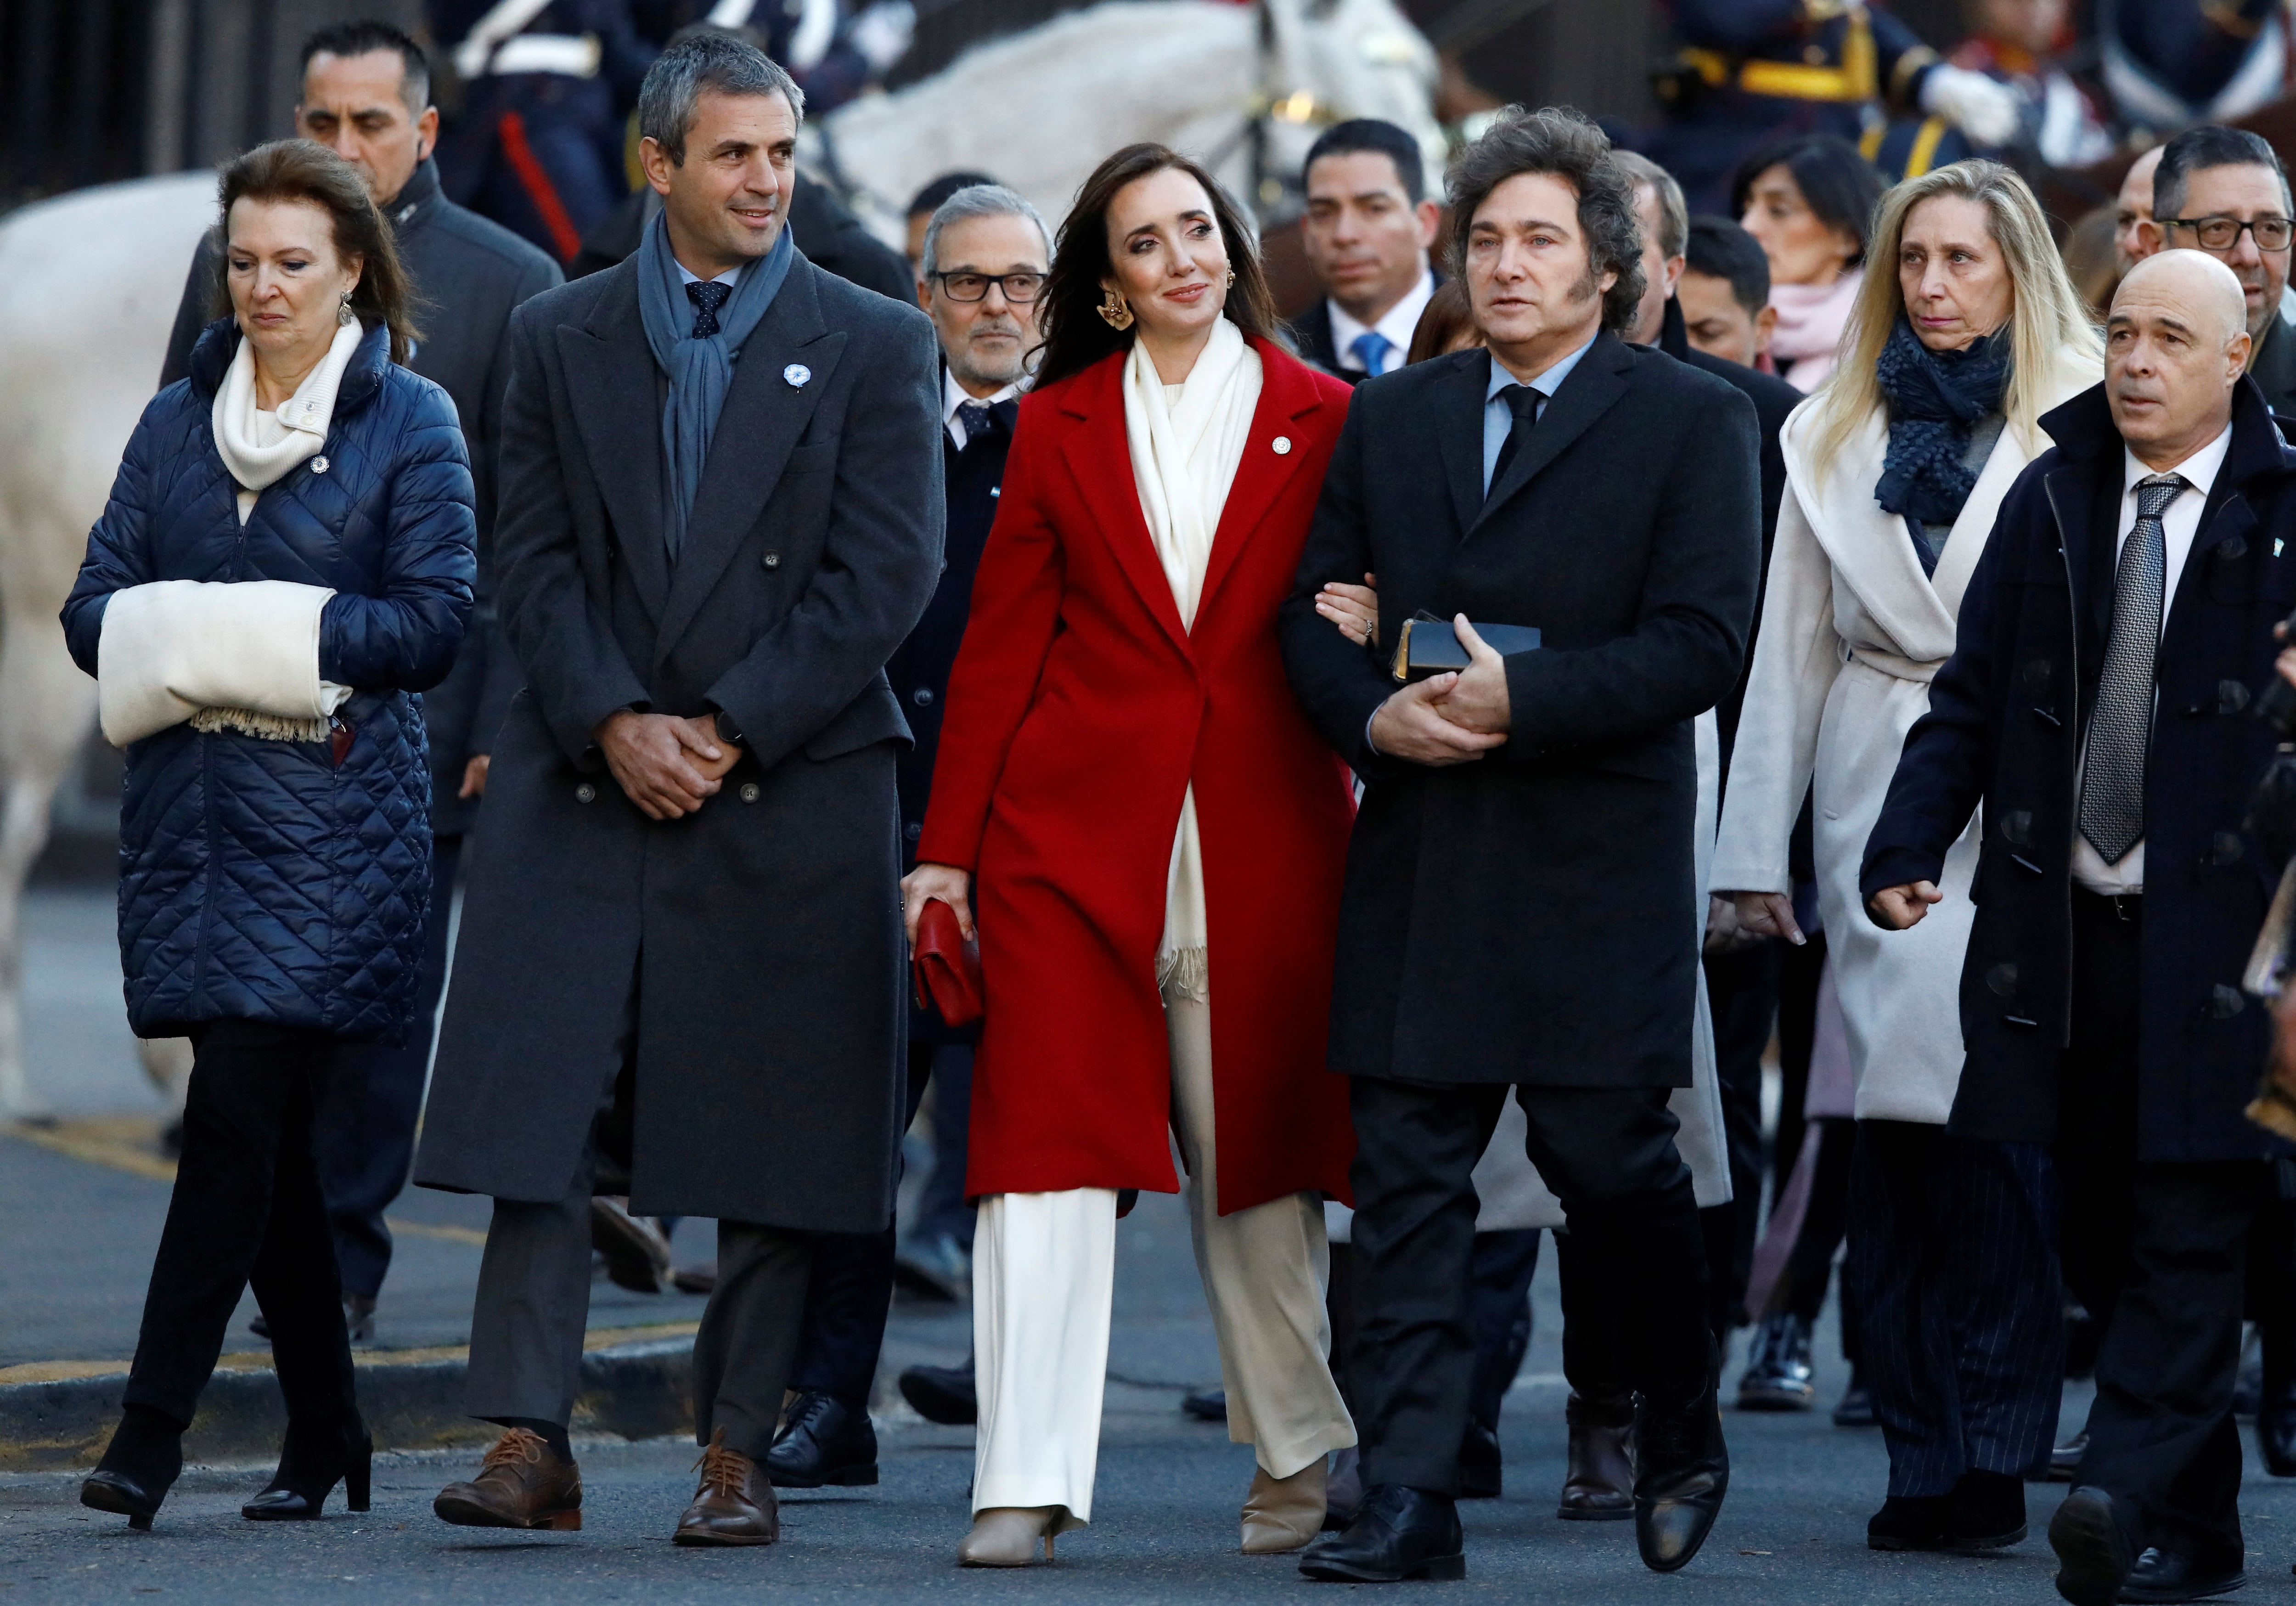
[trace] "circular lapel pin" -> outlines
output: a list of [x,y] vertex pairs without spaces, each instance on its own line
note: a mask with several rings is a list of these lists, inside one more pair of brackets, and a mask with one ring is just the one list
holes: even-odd
[[317,455],[310,460],[311,471],[317,474],[325,474],[329,470],[331,465],[328,458],[324,455]]
[[1279,455],[1288,455],[1292,447],[1292,443],[1289,437],[1278,436],[1272,442],[1274,451]]
[[783,372],[783,380],[793,388],[801,388],[808,383],[812,376],[810,369],[803,364],[790,364]]

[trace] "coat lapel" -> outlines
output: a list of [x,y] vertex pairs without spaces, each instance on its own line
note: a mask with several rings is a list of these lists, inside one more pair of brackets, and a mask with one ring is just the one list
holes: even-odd
[[661,522],[660,419],[656,368],[640,320],[634,259],[609,271],[619,277],[582,326],[562,325],[554,332],[568,380],[569,402],[621,553],[643,604],[654,620],[660,619],[670,585]]
[[[1324,403],[1307,370],[1264,340],[1251,341],[1262,360],[1263,381],[1243,453],[1220,514],[1195,615],[1199,625],[1207,616],[1218,590],[1306,455],[1303,440],[1285,433],[1290,422],[1315,412]],[[1287,449],[1280,454],[1274,445],[1279,436],[1287,439]]]
[[1062,450],[1099,528],[1139,597],[1183,653],[1193,656],[1161,562],[1158,558],[1141,509],[1128,449],[1122,391],[1125,356],[1120,353],[1078,375],[1062,396],[1062,408],[1084,425],[1069,432]]
[[[1562,384],[1502,478],[1493,483],[1470,529],[1470,533],[1503,505],[1565,450],[1617,401],[1626,389],[1625,375],[1634,359],[1622,343],[1608,334],[1600,334]],[[1478,452],[1477,471],[1480,479],[1480,418],[1471,438]]]
[[1490,360],[1486,351],[1470,350],[1440,359],[1452,365],[1453,372],[1444,379],[1436,406],[1435,430],[1456,515],[1457,534],[1462,538],[1475,524],[1484,501],[1482,478],[1482,417]]
[[[833,372],[846,339],[844,332],[828,330],[822,319],[812,275],[818,271],[800,254],[775,298],[741,349],[693,504],[685,545],[675,569],[658,638],[658,651],[664,658],[695,617],[742,540],[756,524]],[[800,357],[810,374],[803,384],[792,384],[783,374]]]

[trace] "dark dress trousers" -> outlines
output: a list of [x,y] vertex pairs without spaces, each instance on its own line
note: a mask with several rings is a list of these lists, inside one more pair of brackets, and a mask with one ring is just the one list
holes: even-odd
[[[496,510],[496,463],[503,390],[507,378],[509,316],[520,303],[562,282],[556,264],[518,235],[445,198],[432,161],[425,160],[384,210],[411,284],[421,299],[411,369],[447,391],[464,432],[476,496],[480,562],[476,608],[449,676],[421,699],[430,751],[433,917],[425,938],[411,1032],[403,1045],[347,1048],[313,1086],[313,1136],[346,1292],[373,1299],[385,1281],[393,1247],[383,1213],[406,1183],[447,960],[448,919],[464,835],[475,818],[479,800],[458,796],[470,757],[486,751],[518,684],[518,671],[499,634],[489,585],[490,537]],[[162,386],[187,373],[193,345],[206,321],[224,310],[214,303],[220,238],[210,231],[196,251],[163,364]]]
[[[931,783],[948,676],[963,635],[975,574],[996,513],[1003,470],[1017,420],[1018,403],[1007,400],[992,406],[990,430],[970,435],[963,449],[942,430],[947,514],[946,567],[923,616],[887,666],[888,677],[910,724],[914,742],[898,764],[905,871],[913,867]],[[890,1223],[877,1233],[825,1237],[816,1251],[792,1388],[823,1391],[865,1409],[892,1296],[896,1230]],[[927,1193],[952,1192],[964,1217],[941,1224],[969,1243],[971,1207],[963,1196],[964,1141],[973,1027],[952,1031],[932,1012],[912,1009],[909,1025],[908,1110],[912,1117],[930,1079],[938,1081],[933,1169]]]
[[[1488,353],[1459,352],[1367,381],[1356,391],[1282,627],[1287,670],[1312,720],[1366,783],[1346,868],[1329,1052],[1331,1068],[1353,1077],[1359,1322],[1354,1385],[1368,1480],[1451,1492],[1469,1405],[1474,1349],[1466,1290],[1476,1204],[1470,1179],[1512,1085],[1529,1120],[1529,1152],[1604,1266],[1635,1269],[1607,1292],[1626,1332],[1622,1369],[1633,1385],[1675,1402],[1704,1388],[1710,1363],[1705,1262],[1689,1175],[1676,1149],[1668,1090],[1689,1083],[1695,938],[1693,717],[1726,692],[1740,671],[1759,567],[1758,449],[1752,406],[1731,387],[1659,353],[1600,335],[1585,353],[1487,498],[1480,477]],[[1507,659],[1512,738],[1483,759],[1441,770],[1396,762],[1370,749],[1365,726],[1396,683],[1313,610],[1319,586],[1377,571],[1384,643],[1417,610],[1541,628],[1544,648]]]
[[2101,385],[2043,418],[2055,444],[2013,487],[1962,606],[1956,651],[1932,684],[1929,713],[1914,727],[1866,854],[1863,891],[1938,877],[1948,846],[1982,800],[1986,828],[1960,1003],[1967,1056],[1949,1130],[2012,1143],[2054,1143],[2064,1195],[2067,1277],[2086,1305],[2108,1310],[2081,1480],[2111,1491],[2136,1544],[2160,1544],[2209,1562],[2238,1556],[2238,1447],[2230,1407],[2239,1341],[2246,1235],[2281,1146],[2243,1118],[2267,1044],[2269,1022],[2239,984],[2277,873],[2241,830],[2249,796],[2272,754],[2274,735],[2246,707],[2274,676],[2272,627],[2296,602],[2296,454],[2283,443],[2254,385],[2243,381],[2234,397],[2233,438],[2202,516],[2159,645],[2157,709],[2145,763],[2145,889],[2119,901],[2092,895],[2070,879],[2080,748],[2112,622],[2116,523],[2125,460]]

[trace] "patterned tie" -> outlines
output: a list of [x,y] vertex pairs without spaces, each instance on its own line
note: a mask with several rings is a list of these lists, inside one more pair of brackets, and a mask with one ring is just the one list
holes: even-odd
[[1377,331],[1369,331],[1358,336],[1351,342],[1349,349],[1368,376],[1377,377],[1384,373],[1387,357],[1394,350],[1393,343]]
[[732,293],[733,286],[713,281],[697,281],[685,283],[685,291],[698,310],[691,338],[704,339],[718,334],[720,327],[717,314]]
[[1508,384],[1497,393],[1498,398],[1505,402],[1514,417],[1511,430],[1497,455],[1486,490],[1487,496],[1501,484],[1511,463],[1535,426],[1543,395],[1533,388],[1520,384]]
[[994,428],[994,414],[988,404],[975,400],[968,400],[960,404],[956,411],[956,416],[964,430],[965,449],[991,432]]
[[2137,482],[2137,518],[2120,552],[2115,578],[2112,627],[2088,735],[2079,816],[2079,832],[2108,865],[2119,862],[2144,836],[2145,763],[2156,700],[2156,659],[2161,623],[2165,575],[2164,512],[2189,485],[2180,475],[2162,473]]

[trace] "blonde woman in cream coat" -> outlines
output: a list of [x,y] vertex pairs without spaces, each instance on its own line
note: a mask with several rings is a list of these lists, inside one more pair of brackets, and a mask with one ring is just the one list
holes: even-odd
[[1929,681],[1954,649],[1956,612],[2005,492],[2047,444],[2038,418],[2103,379],[2102,352],[2030,189],[2005,167],[1972,160],[1905,182],[1882,200],[1865,278],[1835,376],[1789,417],[1782,440],[1788,472],[1748,692],[1731,767],[1711,881],[1751,930],[1800,941],[1789,899],[1788,840],[1806,788],[1814,786],[1818,900],[1857,1084],[1858,1140],[1849,1203],[1866,1370],[1891,1458],[1888,1499],[1868,1525],[1874,1548],[1984,1551],[2025,1537],[2021,1473],[2047,1450],[2057,1418],[2062,1356],[2054,1175],[2045,1149],[1953,1138],[1945,1133],[1963,1060],[1957,997],[1981,821],[1973,821],[1947,861],[1947,901],[1913,931],[1882,932],[1861,912],[1857,872],[1909,728],[1927,708]]

